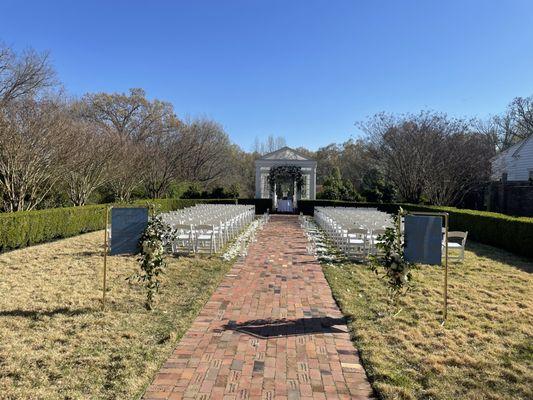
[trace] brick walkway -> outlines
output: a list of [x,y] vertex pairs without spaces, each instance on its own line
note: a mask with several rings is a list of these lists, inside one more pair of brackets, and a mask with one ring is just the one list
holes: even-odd
[[346,326],[319,265],[314,258],[306,254],[306,239],[295,216],[272,216],[270,221],[259,234],[257,242],[250,246],[248,257],[242,262],[238,262],[227,275],[145,393],[145,399],[367,399],[373,394],[355,349],[350,341]]

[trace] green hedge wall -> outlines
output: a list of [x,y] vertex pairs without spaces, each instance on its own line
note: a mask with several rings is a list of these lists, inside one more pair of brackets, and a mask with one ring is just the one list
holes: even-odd
[[362,207],[375,207],[382,211],[396,213],[400,206],[409,211],[437,211],[449,213],[450,230],[468,231],[470,239],[507,250],[516,254],[533,258],[533,218],[521,217],[514,217],[503,214],[449,207],[423,206],[408,204],[354,203],[350,202],[319,200],[300,200],[299,205],[300,211],[307,215],[313,215],[315,206]]
[[[59,239],[97,230],[104,228],[105,220],[105,210],[107,205],[88,205],[90,206],[58,208],[32,211],[24,211],[12,213],[0,213],[0,253],[10,250]],[[133,205],[144,206],[156,205],[156,212],[166,212],[192,206],[201,203],[234,204],[236,200],[228,199],[217,200],[209,199],[156,199],[154,200],[142,200],[134,202]],[[270,200],[266,202],[261,199],[238,199],[238,204],[250,204],[256,206],[256,213],[261,214],[268,208]]]
[[0,251],[3,252],[9,250],[23,247],[96,230],[104,228],[104,205],[91,206],[60,208],[32,211],[24,211],[12,213],[4,213],[0,214]]
[[441,207],[405,205],[405,208],[412,211],[440,211],[449,213],[450,230],[468,231],[470,239],[486,244],[501,248],[522,256],[533,258],[533,218],[523,217],[514,217],[503,214],[481,211],[465,209],[459,209],[451,207]]

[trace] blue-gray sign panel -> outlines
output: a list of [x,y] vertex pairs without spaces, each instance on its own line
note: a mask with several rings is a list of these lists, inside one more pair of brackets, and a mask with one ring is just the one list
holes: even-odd
[[148,208],[112,208],[111,213],[111,233],[110,254],[112,255],[137,253],[138,249],[140,239],[147,226],[148,220]]
[[441,265],[442,251],[442,217],[434,216],[429,216],[407,215],[405,218],[405,247],[404,251],[405,259],[410,262],[437,265]]

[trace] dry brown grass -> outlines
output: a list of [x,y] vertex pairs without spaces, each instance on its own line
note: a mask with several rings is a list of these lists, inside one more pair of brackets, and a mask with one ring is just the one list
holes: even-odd
[[144,294],[138,286],[128,284],[125,279],[138,269],[135,257],[109,257],[109,278],[108,307],[106,312],[100,312],[102,259],[101,252],[102,231],[56,242],[32,247],[0,255],[0,399],[133,399],[139,396],[208,298],[230,265],[217,259],[168,258],[169,265],[155,311],[149,312],[143,308]]
[[449,316],[445,326],[440,325],[442,302],[442,268],[424,266],[415,272],[415,289],[401,300],[402,310],[395,318],[386,305],[386,296],[383,284],[366,266],[350,264],[324,267],[327,278],[344,313],[351,317],[351,330],[368,374],[377,392],[385,399],[533,399],[533,275],[524,271],[531,270],[532,262],[488,246],[470,243],[464,264],[452,264],[449,280],[450,296]]

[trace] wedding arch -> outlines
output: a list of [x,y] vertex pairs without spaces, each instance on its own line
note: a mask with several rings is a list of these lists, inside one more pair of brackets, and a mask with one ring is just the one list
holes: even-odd
[[288,147],[284,147],[280,149],[263,156],[255,162],[256,172],[256,198],[270,198],[273,202],[273,209],[280,211],[292,211],[296,209],[299,200],[304,199],[316,199],[316,161],[306,157],[294,150]]

